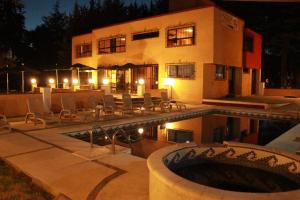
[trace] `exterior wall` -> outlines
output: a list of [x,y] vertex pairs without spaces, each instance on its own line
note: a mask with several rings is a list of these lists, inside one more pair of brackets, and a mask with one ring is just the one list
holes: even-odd
[[245,35],[251,36],[253,39],[253,52],[245,51],[244,52],[244,65],[249,68],[252,68],[261,69],[261,64],[262,46],[262,36],[259,34],[249,29],[245,29]]
[[[166,65],[173,63],[195,63],[195,80],[176,78],[174,86],[172,88],[172,98],[179,99],[186,102],[195,103],[201,103],[203,97],[207,93],[213,93],[209,96],[214,96],[219,97],[220,93],[227,95],[226,85],[219,84],[222,82],[216,83],[214,78],[208,82],[215,84],[214,90],[202,92],[207,87],[202,83],[209,78],[203,78],[208,75],[203,73],[203,67],[205,63],[212,63],[242,67],[242,50],[243,30],[244,22],[236,17],[238,29],[232,30],[222,25],[222,18],[226,13],[218,8],[212,7],[202,8],[152,17],[93,30],[91,34],[77,36],[72,38],[72,64],[80,63],[95,67],[102,66],[123,65],[127,63],[140,64],[159,64],[159,88],[167,88],[164,84],[165,77],[167,79]],[[195,24],[195,45],[189,46],[166,48],[166,36],[168,27],[175,27],[190,24]],[[109,54],[98,54],[98,40],[102,38],[107,38],[119,35],[126,35],[126,52]],[[84,58],[76,58],[74,51],[77,44],[92,41],[92,56]],[[160,37],[156,38],[146,39],[136,41],[132,41],[132,34],[151,30],[159,30]],[[212,69],[207,69],[210,78],[212,75]]]
[[[242,67],[243,59],[242,55],[243,49],[243,42],[244,21],[233,16],[229,14],[222,10],[215,8],[214,11],[214,54],[213,63],[227,65],[227,66]],[[234,25],[235,23],[236,27],[232,29],[228,27]]]
[[249,70],[249,73],[243,73],[242,71],[242,88],[241,95],[244,96],[249,96],[251,95],[251,91],[252,75],[252,70]]
[[300,89],[264,89],[264,96],[291,96],[300,97]]
[[217,80],[215,79],[216,69],[216,65],[214,64],[206,64],[205,63],[203,71],[204,70],[203,75],[204,73],[203,80],[203,98],[207,99],[212,98],[220,98],[226,96],[228,93],[228,82],[227,78],[228,76],[226,73],[226,78],[223,80]]

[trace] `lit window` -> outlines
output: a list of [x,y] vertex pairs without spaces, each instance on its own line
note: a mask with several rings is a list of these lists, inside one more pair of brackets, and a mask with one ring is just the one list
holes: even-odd
[[78,58],[83,57],[87,57],[92,56],[92,43],[86,43],[84,44],[76,45],[76,57]]
[[120,37],[116,37],[107,39],[103,39],[99,40],[98,45],[98,52],[99,54],[114,53],[125,52],[126,50],[126,40],[125,36],[118,36]]
[[185,64],[169,64],[167,67],[167,69],[168,77],[173,78],[178,78],[191,79],[195,78],[195,65],[193,64],[187,63]]
[[226,66],[224,65],[216,65],[216,79],[219,80],[224,80],[225,78],[226,70]]
[[195,28],[194,26],[190,26],[188,27],[181,28],[169,29],[167,32],[167,47],[172,47],[183,46],[194,45],[195,43]]

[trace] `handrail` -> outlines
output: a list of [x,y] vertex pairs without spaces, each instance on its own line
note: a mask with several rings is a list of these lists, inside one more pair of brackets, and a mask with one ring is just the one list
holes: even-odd
[[[119,134],[124,135],[122,136],[128,137],[128,134],[122,129],[117,129],[117,131],[113,134],[112,139],[112,153],[115,154],[115,150],[116,136]],[[129,137],[129,141],[130,143],[130,139]]]
[[101,131],[103,134],[104,132],[104,134],[107,140],[108,139],[111,143],[112,141],[112,140],[108,134],[107,133],[105,129],[104,129],[100,126],[94,126],[93,129],[88,131],[90,135],[90,144],[92,149],[93,147],[93,135],[94,131]]

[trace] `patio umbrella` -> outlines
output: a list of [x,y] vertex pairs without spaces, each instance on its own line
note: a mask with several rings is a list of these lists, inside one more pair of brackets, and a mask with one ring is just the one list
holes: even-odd
[[71,69],[77,69],[82,71],[91,70],[97,70],[94,68],[83,64],[77,63],[72,65],[71,64]]

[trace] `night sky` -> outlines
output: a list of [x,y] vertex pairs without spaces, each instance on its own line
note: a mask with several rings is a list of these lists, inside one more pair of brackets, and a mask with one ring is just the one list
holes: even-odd
[[[23,0],[25,4],[25,18],[26,16],[25,25],[26,29],[31,30],[33,29],[42,22],[42,18],[43,16],[47,16],[51,11],[56,0]],[[61,11],[70,12],[72,11],[74,4],[76,0],[60,0],[60,7]],[[90,0],[77,0],[78,3],[83,4],[87,4]],[[134,2],[134,0],[124,0],[125,4],[126,3]],[[148,2],[151,0],[137,0],[137,2]]]

